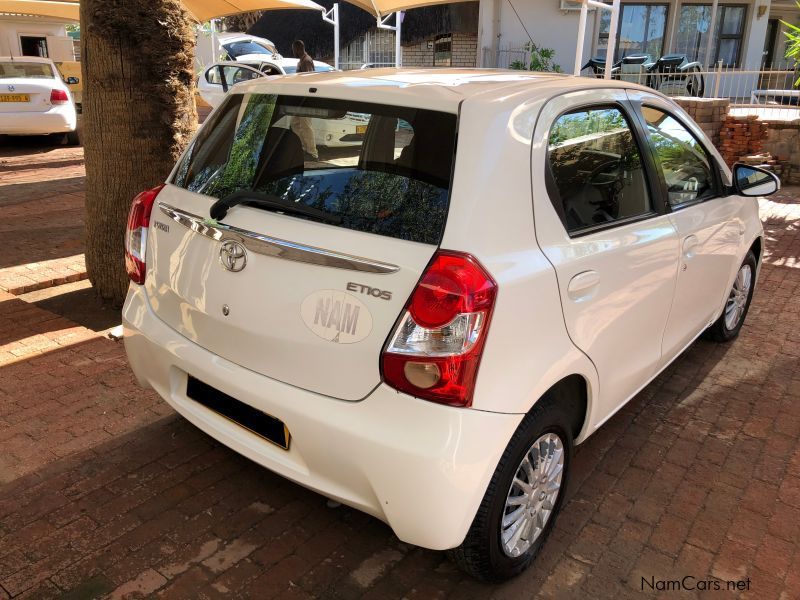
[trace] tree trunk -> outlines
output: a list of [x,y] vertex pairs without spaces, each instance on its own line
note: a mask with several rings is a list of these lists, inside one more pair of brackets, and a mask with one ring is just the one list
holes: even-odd
[[228,16],[222,18],[223,27],[225,31],[238,32],[247,32],[261,17],[264,13],[264,11],[252,11]]
[[118,306],[124,301],[128,285],[124,262],[123,240],[130,202],[136,194],[163,182],[196,129],[197,115],[194,100],[194,28],[179,0],[81,0],[81,43],[83,91],[83,134],[86,168],[86,261],[89,279],[102,301]]

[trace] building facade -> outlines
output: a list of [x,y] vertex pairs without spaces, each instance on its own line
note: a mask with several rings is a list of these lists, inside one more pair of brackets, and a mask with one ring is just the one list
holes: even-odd
[[[649,54],[654,57],[675,53],[685,54],[690,61],[699,61],[708,68],[720,64],[727,68],[754,70],[786,67],[786,28],[781,21],[796,22],[800,21],[800,11],[793,0],[734,0],[714,3],[710,0],[622,0],[618,26],[618,39],[613,49],[615,60],[631,54]],[[513,8],[504,0],[480,0],[478,61],[481,66],[506,66],[519,57],[519,51],[531,38],[538,46],[555,49],[555,61],[566,72],[573,71],[578,39],[579,3],[566,0],[538,0],[534,2],[515,2]],[[584,61],[592,56],[605,57],[608,51],[610,11],[590,11],[583,46]]]

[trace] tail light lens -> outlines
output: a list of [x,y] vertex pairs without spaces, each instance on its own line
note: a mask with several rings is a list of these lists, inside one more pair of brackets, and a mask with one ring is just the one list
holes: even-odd
[[130,208],[125,237],[125,260],[127,272],[132,282],[140,285],[144,283],[146,270],[147,233],[149,228],[151,212],[155,199],[164,186],[163,184],[150,190],[142,192],[135,197]]
[[66,91],[59,89],[51,89],[50,100],[51,104],[63,104],[69,102],[69,97]]
[[395,389],[423,399],[455,406],[470,407],[479,365],[497,293],[497,284],[474,257],[466,254],[448,251],[437,251],[407,303],[404,314],[392,335],[382,355],[382,370],[384,381]]

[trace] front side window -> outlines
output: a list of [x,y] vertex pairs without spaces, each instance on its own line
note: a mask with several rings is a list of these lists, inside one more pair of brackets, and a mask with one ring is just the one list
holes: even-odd
[[239,203],[359,231],[430,244],[439,244],[447,215],[456,136],[456,114],[428,110],[331,99],[260,94],[231,94],[196,138],[179,165],[173,184],[215,199],[244,198]]
[[663,174],[667,189],[668,200],[671,206],[675,206],[716,196],[716,186],[711,167],[712,162],[705,150],[694,136],[682,124],[669,114],[655,108],[644,106],[642,111],[659,166]]
[[252,69],[235,66],[217,66],[207,70],[206,80],[211,84],[231,86],[241,82],[258,78],[262,75]]
[[551,129],[548,148],[548,164],[558,196],[551,199],[567,230],[571,233],[643,215],[653,211],[647,187],[640,153],[627,119],[618,108],[611,107],[574,110],[559,117]]

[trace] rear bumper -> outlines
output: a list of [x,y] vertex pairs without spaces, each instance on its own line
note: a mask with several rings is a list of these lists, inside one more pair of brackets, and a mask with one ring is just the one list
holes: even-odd
[[[402,541],[437,550],[455,547],[464,540],[498,460],[523,415],[492,413],[441,406],[403,395],[381,384],[362,402],[346,402],[295,388],[241,367],[212,354],[172,330],[153,313],[142,287],[131,285],[123,312],[126,350],[135,376],[144,387],[152,387],[178,412],[202,430],[244,456],[304,486],[370,514],[388,523]],[[186,397],[187,373],[220,390],[283,421],[292,435],[290,451],[282,450]]]
[[12,113],[0,113],[0,134],[11,135],[41,135],[57,133],[67,133],[75,130],[77,121],[74,105],[57,106],[46,112]]

